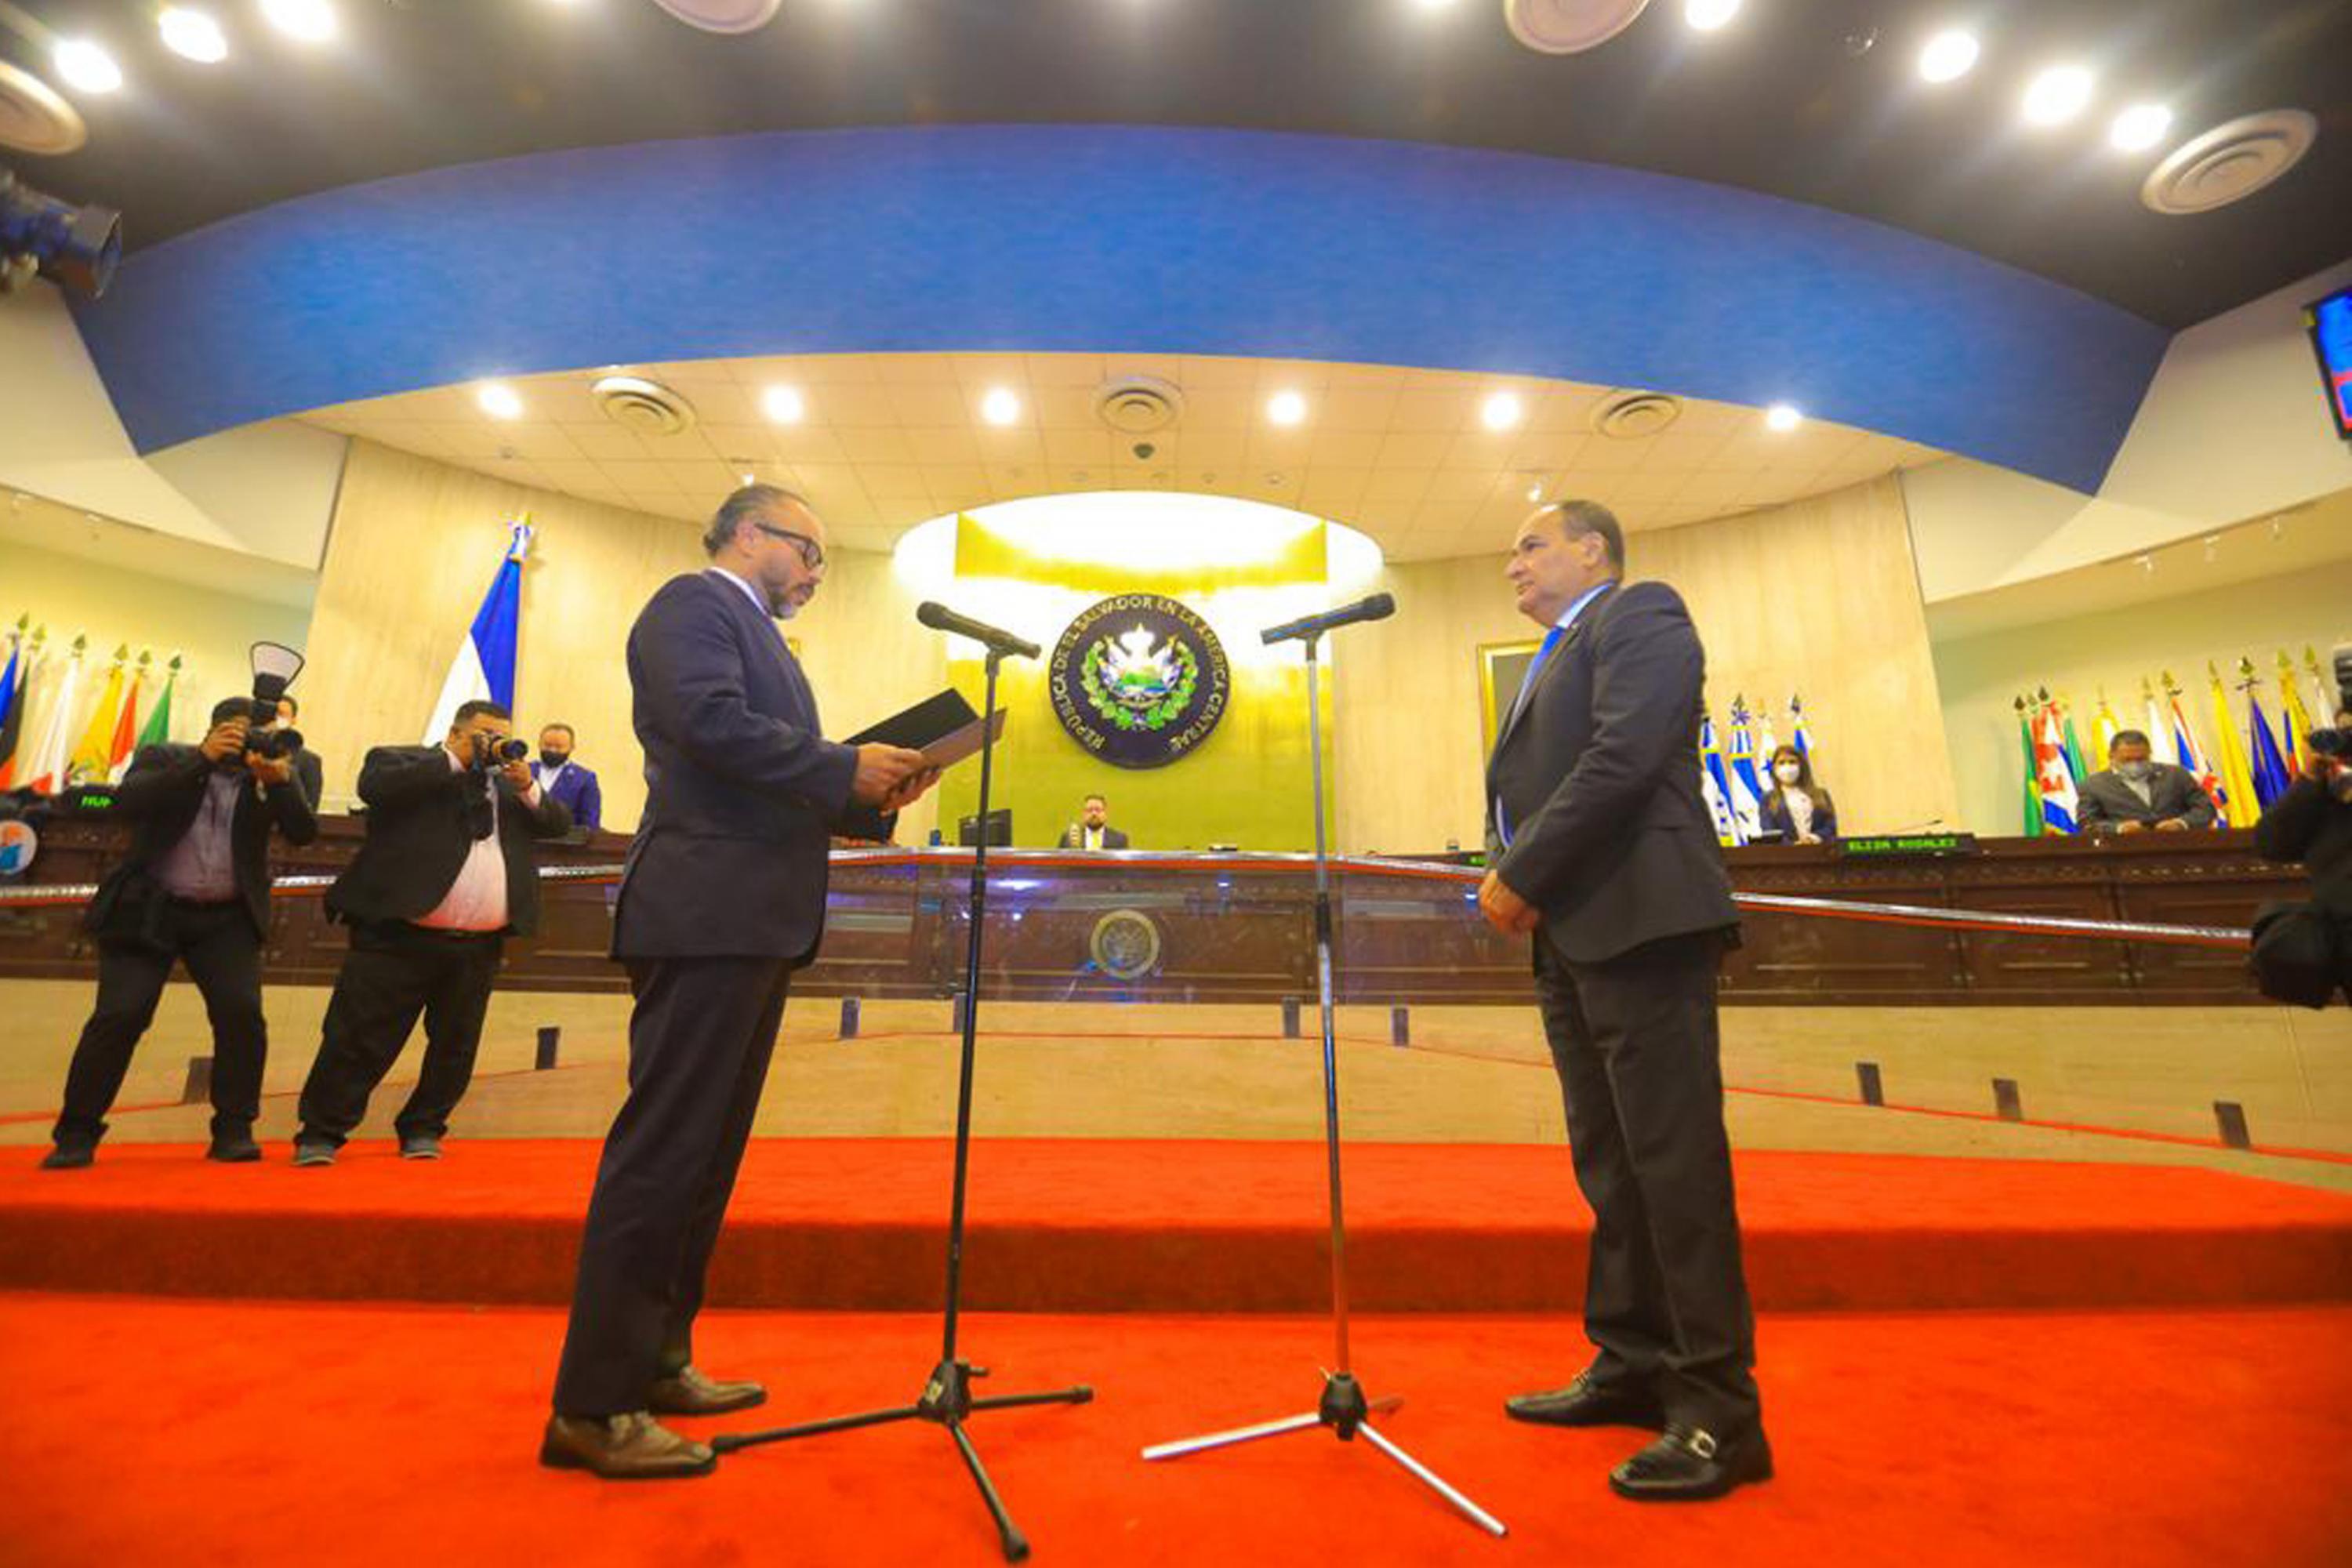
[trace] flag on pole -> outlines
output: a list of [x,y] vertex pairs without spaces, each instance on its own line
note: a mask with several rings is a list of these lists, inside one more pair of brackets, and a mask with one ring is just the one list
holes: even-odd
[[169,742],[172,720],[173,699],[178,676],[182,669],[183,656],[176,651],[168,662],[166,682],[137,738],[136,748]]
[[2048,830],[2069,835],[2077,831],[2079,804],[2075,783],[2055,704],[2042,708],[2034,734],[2035,776],[2042,820]]
[[469,700],[488,700],[512,710],[516,678],[522,566],[533,532],[527,518],[509,522],[509,539],[493,580],[451,666],[428,721],[422,743],[434,744],[444,739],[460,705]]
[[110,749],[123,694],[129,650],[127,645],[120,645],[111,661],[106,683],[70,755],[64,784],[103,778],[110,766]]
[[2264,809],[2286,792],[2293,780],[2281,756],[2274,732],[2259,701],[2258,689],[2260,680],[2251,658],[2242,657],[2240,663],[2241,686],[2246,694],[2248,719],[2248,757],[2257,804]]
[[[2092,747],[2095,760],[2104,764],[2112,752],[2114,737],[2123,729],[2109,704],[2103,686],[2097,691],[2097,709],[2092,723]],[[2152,751],[2157,731],[2149,731]]]
[[1780,744],[1772,728],[1769,712],[1769,704],[1760,705],[1755,715],[1756,724],[1755,749],[1759,780],[1764,781],[1768,794],[1770,781],[1769,762]]
[[51,703],[38,734],[18,772],[24,786],[43,794],[55,794],[66,784],[70,754],[70,719],[76,708],[87,643],[86,634],[76,634]]
[[2024,837],[2041,837],[2045,827],[2038,779],[2039,768],[2027,697],[2021,695],[2013,702],[2018,718],[2022,763],[2021,782],[2021,831]]
[[2311,761],[2305,738],[2314,727],[2309,710],[2305,706],[2292,659],[2283,648],[2277,655],[2281,710],[2282,749],[2290,777],[2300,775]]
[[1790,702],[1790,713],[1792,728],[1790,742],[1811,765],[1812,752],[1800,698],[1792,693]]
[[1703,715],[1701,735],[1702,789],[1721,846],[1737,847],[1746,841],[1729,803],[1729,785],[1724,760],[1711,716]]
[[2218,830],[2232,826],[2227,785],[2201,749],[2197,745],[2192,729],[2181,705],[2183,692],[2167,669],[2162,679],[2169,707],[2169,721],[2155,710],[2151,692],[2151,710],[2158,727],[2150,731],[2152,737],[2169,735],[2177,764],[2190,773],[2217,808],[2213,826]]
[[2080,745],[2070,706],[2063,697],[2053,699],[2046,687],[2038,693],[2046,711],[2052,714],[2057,726],[2072,778],[2078,781],[2087,776],[2090,771]]
[[2259,815],[2250,766],[2231,716],[2226,690],[2217,668],[2209,660],[2210,689],[2218,737],[2215,765],[2226,794],[2225,805],[2231,826],[2252,826]]
[[138,730],[137,710],[139,695],[148,678],[152,659],[152,649],[142,649],[126,687],[121,706],[110,744],[106,779],[118,783],[125,773],[134,750]]
[[1743,836],[1742,842],[1754,839],[1761,832],[1760,802],[1767,791],[1761,787],[1757,771],[1755,751],[1750,730],[1750,716],[1740,696],[1735,695],[1732,709],[1732,740],[1727,757],[1727,803]]
[[29,615],[26,615],[9,635],[9,654],[4,669],[0,669],[0,787],[5,787],[11,763],[22,727],[25,689],[32,655],[26,647]]

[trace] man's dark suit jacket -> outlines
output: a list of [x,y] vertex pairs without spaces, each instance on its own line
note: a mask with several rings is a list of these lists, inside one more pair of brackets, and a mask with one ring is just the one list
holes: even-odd
[[[1103,839],[1102,847],[1108,851],[1129,848],[1129,838],[1121,831],[1106,825],[1102,830]],[[1066,849],[1080,849],[1085,847],[1085,827],[1083,823],[1073,823],[1066,831],[1060,847]]]
[[[360,852],[326,894],[327,909],[334,919],[364,924],[417,921],[446,899],[474,842],[469,803],[479,799],[483,776],[470,770],[453,769],[445,746],[373,747],[363,761],[356,790],[367,808],[365,836]],[[498,834],[506,871],[508,933],[527,936],[536,930],[538,872],[532,840],[562,837],[571,825],[565,808],[543,795],[535,810],[504,776],[498,776]]]
[[887,838],[889,819],[851,802],[856,748],[823,739],[814,693],[777,626],[733,581],[709,571],[675,578],[656,592],[631,629],[625,656],[633,690],[633,725],[645,753],[647,803],[629,850],[616,910],[612,954],[622,960],[709,956],[773,957],[804,963],[814,957],[824,928],[831,835]]
[[1490,860],[1508,887],[1543,911],[1542,933],[1570,962],[1598,963],[1661,937],[1736,927],[1738,920],[1711,816],[1702,795],[1697,745],[1702,713],[1703,651],[1682,600],[1663,583],[1640,583],[1611,588],[1587,605],[1499,735],[1486,777],[1490,836],[1498,803],[1512,832],[1511,844]]
[[2335,798],[2325,784],[2306,777],[2299,779],[2264,811],[2254,827],[2257,851],[2269,860],[2303,863],[2310,876],[2315,900],[2347,919],[2352,919],[2352,805]]
[[2183,818],[2190,827],[2210,827],[2217,815],[2212,801],[2188,770],[2170,763],[2151,763],[2150,803],[2143,803],[2135,790],[2111,769],[2087,774],[2077,788],[2077,823],[2085,832],[2113,832],[2122,822],[2137,822],[2149,826],[2161,820]]
[[[576,826],[592,831],[601,827],[601,787],[596,773],[575,761],[569,763],[547,792],[565,806]],[[532,776],[545,786],[545,768],[535,759],[530,765]]]
[[[102,939],[131,941],[151,939],[160,888],[152,869],[194,825],[215,770],[197,746],[158,743],[141,749],[118,791],[111,816],[133,825],[129,857],[103,879],[85,916],[85,930]],[[257,940],[267,934],[269,890],[267,844],[273,825],[292,845],[307,845],[318,836],[313,804],[297,783],[264,791],[245,773],[231,828],[233,864],[238,896]]]

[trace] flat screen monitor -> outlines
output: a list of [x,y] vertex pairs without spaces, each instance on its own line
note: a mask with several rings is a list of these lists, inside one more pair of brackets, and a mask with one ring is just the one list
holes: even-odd
[[2340,437],[2352,441],[2352,289],[2345,289],[2322,299],[2305,308],[2305,320],[2318,361],[2335,426]]
[[[1012,816],[1010,808],[996,808],[988,813],[988,836],[986,841],[990,847],[1010,847],[1012,843]],[[979,818],[975,816],[965,816],[959,820],[957,843],[962,847],[976,847],[981,842],[979,833]]]

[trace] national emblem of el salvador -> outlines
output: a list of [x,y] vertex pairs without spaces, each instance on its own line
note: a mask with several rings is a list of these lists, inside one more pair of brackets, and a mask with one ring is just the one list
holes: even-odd
[[1049,668],[1049,692],[1058,719],[1077,743],[1114,765],[1135,769],[1166,765],[1196,749],[1221,720],[1230,695],[1230,674],[1215,633],[1194,613],[1175,599],[1155,595],[1125,595],[1100,601],[1077,616],[1057,643]]

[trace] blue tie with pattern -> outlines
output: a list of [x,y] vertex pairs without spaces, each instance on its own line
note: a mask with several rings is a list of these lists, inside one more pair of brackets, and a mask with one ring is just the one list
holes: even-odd
[[[1524,705],[1544,665],[1566,637],[1569,628],[1556,625],[1547,632],[1528,667],[1506,721],[1507,728]],[[1495,808],[1497,835],[1507,848],[1511,842],[1512,835],[1501,801],[1497,798]]]

